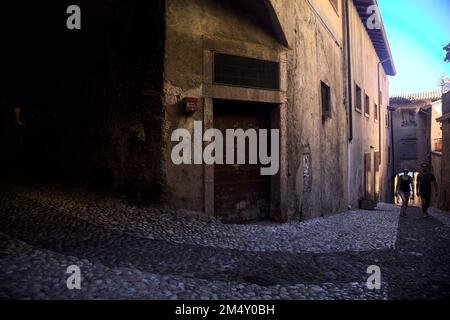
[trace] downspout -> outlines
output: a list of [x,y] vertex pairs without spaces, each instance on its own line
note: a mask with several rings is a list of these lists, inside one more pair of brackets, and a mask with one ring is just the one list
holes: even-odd
[[[351,51],[350,34],[350,21],[349,0],[344,0],[346,1],[342,3],[345,28],[345,35],[346,59],[347,75],[348,112],[348,122],[349,126],[348,135],[348,143],[347,152],[348,156],[347,167],[347,194],[348,198],[349,210],[352,206],[352,191],[351,193],[352,187],[351,179],[352,165],[351,146],[353,139],[353,100],[352,87],[353,89],[352,80]],[[343,74],[345,76],[345,69]]]
[[[344,52],[347,56],[345,60],[343,76],[345,77],[345,67],[347,67],[347,87],[348,120],[348,129],[347,136],[348,134],[347,154],[348,158],[347,163],[347,186],[348,208],[350,209],[353,203],[352,194],[352,175],[351,173],[353,168],[352,157],[352,146],[351,146],[353,139],[353,98],[352,87],[353,89],[352,80],[352,65],[350,45],[350,19],[349,0],[342,1],[342,9],[344,19],[343,24],[345,39],[344,46],[345,44]],[[345,84],[345,78],[344,81]]]
[[347,58],[347,71],[348,89],[349,123],[349,142],[353,142],[353,105],[352,100],[353,102],[352,87],[352,79],[351,56],[350,35],[349,12],[349,0],[345,0],[345,18],[346,36]]
[[394,115],[393,116],[394,109],[390,105],[388,111],[390,114],[390,121],[391,141],[391,152],[392,158],[391,157],[392,163],[392,180],[391,199],[393,204],[394,202],[394,189],[396,172],[395,161],[395,148],[394,141],[395,143],[394,134],[394,123],[393,119]]
[[381,127],[382,129],[381,120],[382,122],[381,115],[381,108],[382,100],[381,87],[380,70],[380,66],[384,63],[390,60],[392,58],[388,58],[384,60],[379,62],[377,66],[378,87],[378,111],[379,133],[379,161],[378,166],[380,166],[382,161],[382,140]]

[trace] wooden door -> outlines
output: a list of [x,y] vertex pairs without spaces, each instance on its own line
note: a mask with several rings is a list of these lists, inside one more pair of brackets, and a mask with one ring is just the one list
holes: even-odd
[[[246,147],[246,165],[214,165],[214,193],[215,213],[226,222],[243,222],[253,220],[269,218],[270,212],[270,200],[271,180],[271,176],[262,176],[260,171],[261,165],[258,158],[258,164],[254,165],[248,164],[249,145],[247,140]],[[222,101],[214,101],[214,128],[219,129],[225,138],[227,129],[255,129],[258,133],[260,129],[268,129],[270,134],[271,116],[271,110],[269,105],[263,104],[256,104]],[[226,141],[224,141],[224,159],[226,154]],[[234,145],[236,154],[237,143],[235,141]],[[268,140],[270,151],[270,136]]]

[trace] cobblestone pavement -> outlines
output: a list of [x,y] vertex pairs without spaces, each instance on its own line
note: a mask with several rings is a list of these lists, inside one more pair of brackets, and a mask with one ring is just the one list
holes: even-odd
[[[222,225],[217,219],[194,216],[188,212],[179,212],[133,205],[120,198],[74,188],[39,186],[3,186],[0,191],[0,299],[258,299],[441,299],[450,297],[450,213],[433,210],[429,219],[422,219],[418,208],[410,208],[406,218],[399,218],[399,208],[386,204],[380,205],[377,211],[352,211],[322,219],[284,224]],[[382,290],[368,290],[366,283],[368,277],[367,268],[372,265],[380,266],[382,274]],[[78,265],[82,272],[81,290],[67,290],[67,266]]]

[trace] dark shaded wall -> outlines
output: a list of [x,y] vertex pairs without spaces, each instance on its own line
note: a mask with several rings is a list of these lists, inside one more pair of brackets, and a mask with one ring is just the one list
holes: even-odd
[[442,185],[440,187],[441,199],[440,208],[446,210],[450,210],[450,92],[443,95],[443,116],[446,119],[442,121],[443,141],[442,167],[441,176]]
[[[163,186],[161,168],[163,113],[161,100],[162,86],[165,24],[164,17],[164,0],[142,1],[77,1],[82,13],[82,30],[67,30],[67,7],[73,3],[65,1],[18,1],[2,7],[1,102],[1,177],[14,180],[37,181],[74,181],[122,191],[147,198],[159,196]],[[24,125],[20,127],[14,120],[14,109],[20,106],[20,118]]]

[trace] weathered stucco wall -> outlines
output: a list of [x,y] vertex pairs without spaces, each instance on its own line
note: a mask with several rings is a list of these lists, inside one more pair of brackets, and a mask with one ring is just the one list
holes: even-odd
[[442,151],[442,142],[443,132],[441,128],[441,123],[437,121],[442,115],[442,100],[439,100],[430,104],[431,118],[430,120],[431,124],[431,133],[430,137],[431,149],[431,161],[432,169],[437,180],[438,188],[441,187],[441,192],[439,192],[438,197],[435,197],[434,192],[432,195],[432,204],[433,206],[441,208],[445,206],[446,198],[446,194],[445,183],[446,185],[445,176],[443,170],[444,161]]
[[[445,120],[442,124],[443,145],[442,168],[442,175],[441,182],[442,180],[441,191],[442,199],[440,207],[445,210],[450,210],[450,120]],[[443,95],[443,115],[450,115],[450,92]]]
[[[347,130],[346,113],[343,101],[342,45],[339,41],[323,22],[315,7],[309,1],[295,1],[288,21],[284,22],[286,30],[294,30],[289,39],[291,49],[288,53],[288,159],[288,177],[289,216],[293,219],[307,219],[346,210],[347,205],[346,186],[347,140]],[[321,107],[320,88],[321,81],[327,82],[331,89],[332,118],[323,122]],[[327,10],[334,10],[331,6]]]
[[[272,3],[288,40],[287,61],[286,132],[285,136],[287,155],[283,162],[288,173],[280,187],[287,187],[286,214],[289,219],[305,219],[346,210],[349,204],[356,207],[363,194],[364,172],[364,152],[382,151],[379,192],[384,201],[387,167],[388,136],[385,119],[388,102],[388,81],[383,69],[380,69],[382,103],[377,122],[374,117],[374,104],[378,104],[377,54],[355,8],[351,5],[351,33],[353,79],[369,94],[371,115],[367,118],[362,114],[355,113],[354,125],[355,139],[348,150],[348,115],[345,103],[344,82],[346,78],[344,71],[342,11],[340,0],[337,13],[329,1],[289,1],[273,0]],[[203,82],[204,72],[204,45],[208,39],[237,41],[244,51],[251,51],[258,45],[275,50],[281,46],[272,36],[233,5],[210,0],[168,0],[165,66],[165,109],[167,122],[165,128],[165,174],[167,178],[170,204],[194,210],[204,211],[205,177],[204,165],[190,166],[174,166],[170,160],[171,146],[170,135],[175,128],[188,128],[192,133],[194,120],[205,120],[205,112],[199,112],[190,117],[181,111],[180,103],[185,96],[201,96],[205,91]],[[321,80],[331,87],[332,117],[324,121],[322,115],[320,89]],[[380,146],[379,139],[380,123],[382,133]]]
[[[315,88],[314,84],[318,78],[333,78],[330,85],[336,90],[333,97],[338,117],[333,119],[340,127],[335,129],[336,139],[343,145],[348,146],[348,153],[340,157],[335,157],[337,150],[325,145],[323,154],[334,157],[337,178],[344,174],[344,178],[339,181],[338,186],[345,180],[345,199],[340,199],[353,207],[358,206],[358,202],[364,195],[364,154],[369,151],[374,159],[374,152],[381,152],[381,162],[377,187],[381,201],[389,201],[390,194],[388,164],[390,140],[387,118],[387,107],[389,103],[388,78],[383,68],[380,68],[381,105],[378,96],[378,68],[379,58],[353,3],[349,1],[349,9],[352,82],[353,140],[349,144],[343,140],[344,130],[348,130],[349,122],[342,117],[348,117],[348,110],[343,105],[345,99],[344,90],[346,86],[347,76],[344,62],[343,45],[344,37],[342,1],[339,1],[338,13],[331,5],[329,1],[285,1],[275,0],[272,1],[290,41],[292,64],[289,69],[300,69],[298,81],[288,83],[295,83],[288,97],[291,104],[299,104],[304,112],[309,115],[314,108],[306,105],[306,101],[311,103]],[[370,98],[370,116],[366,117],[363,113],[355,111],[355,82],[363,91],[363,99],[366,91]],[[320,129],[313,121],[311,125],[303,123],[290,124],[289,128],[301,128],[302,136],[307,139],[309,129],[315,137],[328,132]],[[295,25],[295,20],[306,20],[302,25],[302,33]],[[379,109],[378,121],[374,116],[375,103]],[[300,153],[298,149],[291,152],[294,158]],[[289,148],[299,148],[290,140]],[[327,167],[327,160],[318,162]],[[318,74],[314,69],[324,67]],[[308,91],[312,96],[305,100]],[[288,136],[295,140],[295,133]],[[315,202],[320,198],[316,197],[310,201]],[[316,99],[317,108],[316,113],[320,109]],[[332,171],[325,170],[325,176]],[[295,206],[291,203],[291,208],[296,211]],[[324,183],[320,178],[316,183]],[[371,172],[376,170],[372,164]],[[295,164],[289,162],[290,168]],[[334,204],[335,209],[341,206]],[[381,146],[379,133],[381,131]],[[316,208],[312,211],[322,211]],[[331,160],[328,166],[333,165]]]
[[[355,6],[350,1],[349,6],[350,36],[351,55],[353,116],[353,140],[349,146],[349,190],[350,205],[355,208],[358,204],[358,200],[364,197],[364,153],[371,153],[372,161],[371,171],[374,172],[374,152],[381,151],[381,163],[379,175],[380,179],[378,184],[380,201],[388,201],[389,190],[387,190],[389,173],[388,172],[388,154],[389,136],[386,121],[387,107],[389,103],[388,78],[383,68],[380,68],[380,76],[381,106],[379,106],[378,81],[377,77],[379,58],[357,11]],[[355,85],[359,86],[362,91],[361,111],[356,109],[356,94]],[[370,116],[366,116],[364,109],[366,93],[369,97]],[[377,121],[375,118],[375,103],[378,107],[379,113]],[[379,139],[380,125],[381,123],[381,146]]]
[[[343,89],[342,62],[342,44],[324,23],[317,12],[317,8],[308,2],[285,1],[274,3],[275,9],[283,14],[279,17],[286,32],[290,46],[287,57],[288,83],[287,102],[287,157],[284,161],[288,171],[288,178],[283,182],[287,187],[288,201],[287,214],[290,219],[309,218],[340,211],[347,207],[346,188],[346,114],[342,96]],[[202,43],[205,38],[224,39],[241,41],[241,45],[250,47],[254,45],[277,48],[281,45],[261,28],[233,8],[215,1],[198,0],[194,1],[169,0],[167,6],[167,30],[165,72],[165,100],[167,116],[166,136],[170,141],[170,133],[177,128],[187,128],[192,130],[194,120],[202,120],[202,112],[189,116],[183,114],[179,105],[183,97],[188,95],[202,96]],[[202,210],[204,170],[203,166],[173,166],[170,161],[170,146],[166,151],[167,182],[170,187],[171,204],[195,210]],[[332,118],[324,122],[322,116],[320,96],[320,81],[324,81],[331,87],[332,99]],[[306,171],[304,166],[304,154],[311,161]],[[330,4],[329,10],[337,17],[336,13]],[[310,177],[304,178],[305,171]],[[189,20],[183,19],[189,15]]]
[[202,0],[166,0],[167,21],[166,32],[164,100],[166,117],[165,134],[165,169],[164,173],[167,180],[167,195],[168,205],[198,211],[204,211],[204,165],[174,165],[171,160],[171,151],[174,144],[170,140],[173,130],[180,128],[188,129],[193,134],[194,121],[203,121],[205,116],[203,104],[198,112],[193,115],[189,115],[183,112],[180,104],[185,96],[202,97],[204,92],[204,42],[211,39],[220,40],[235,41],[234,46],[239,46],[244,51],[253,52],[255,46],[273,47],[275,52],[280,45],[274,38],[242,12],[236,5],[224,1]]

